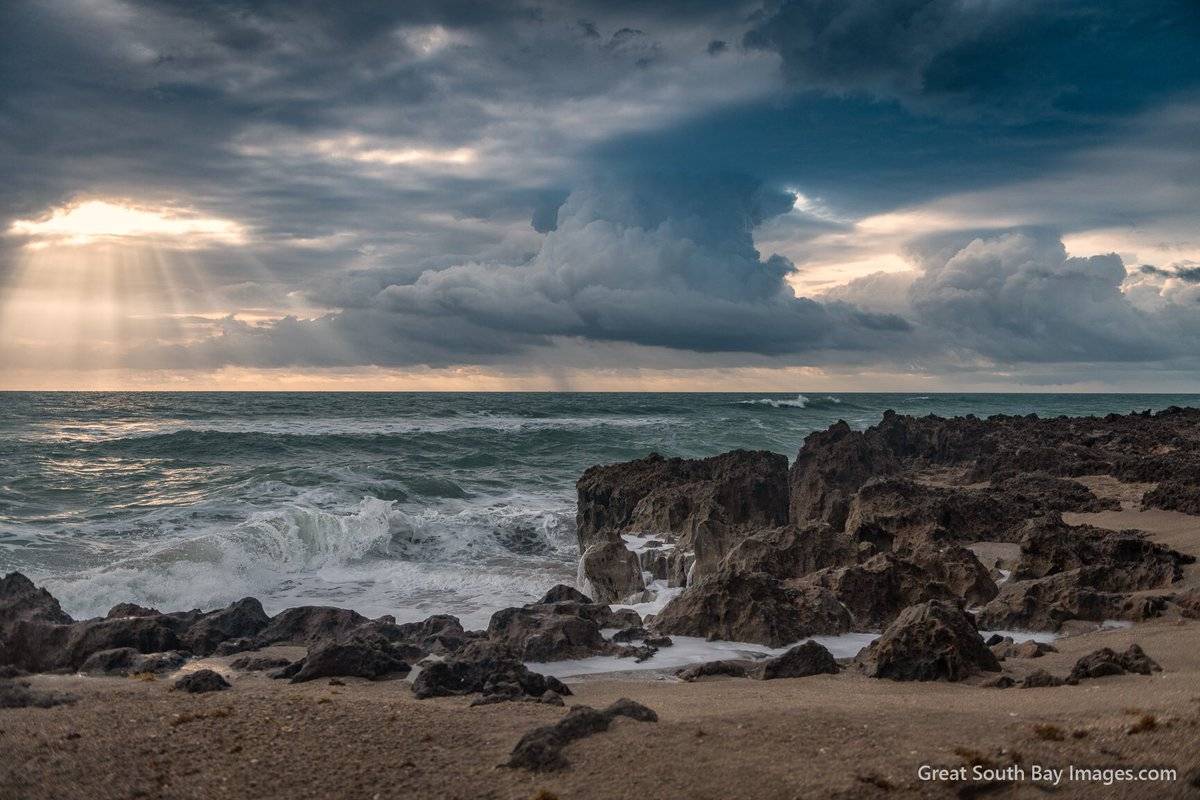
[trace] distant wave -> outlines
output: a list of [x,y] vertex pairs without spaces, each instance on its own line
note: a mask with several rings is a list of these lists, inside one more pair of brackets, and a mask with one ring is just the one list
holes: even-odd
[[143,440],[162,437],[210,436],[215,434],[311,437],[332,436],[357,437],[447,433],[476,430],[516,433],[556,430],[575,430],[599,427],[640,428],[668,425],[676,420],[661,416],[521,417],[517,416],[479,415],[454,417],[374,418],[299,418],[220,420],[168,420],[164,421],[54,426],[54,433],[43,437],[71,441],[100,442],[126,440]]
[[768,406],[774,408],[832,408],[843,404],[842,400],[833,396],[811,398],[799,393],[794,399],[781,399],[767,398],[751,399],[738,401],[742,404]]

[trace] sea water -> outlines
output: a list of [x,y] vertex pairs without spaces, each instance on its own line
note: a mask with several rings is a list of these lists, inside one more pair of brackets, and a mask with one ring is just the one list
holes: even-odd
[[407,622],[436,612],[458,614],[468,626],[481,627],[498,608],[530,601],[555,584],[575,582],[575,480],[591,464],[633,459],[655,451],[669,456],[702,457],[739,447],[773,450],[793,459],[805,436],[842,418],[857,428],[876,423],[886,408],[913,415],[997,414],[1086,415],[1200,404],[1200,397],[1179,395],[921,394],[857,394],[295,393],[0,393],[0,572],[19,570],[49,589],[75,617],[99,615],[118,602],[130,601],[167,610],[218,607],[245,596],[256,596],[271,613],[298,604],[332,604]]

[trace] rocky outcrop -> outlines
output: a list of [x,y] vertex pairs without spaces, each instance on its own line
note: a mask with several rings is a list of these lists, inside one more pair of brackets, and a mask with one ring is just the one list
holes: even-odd
[[505,646],[487,642],[473,642],[447,660],[423,662],[412,684],[412,692],[419,699],[441,696],[454,696],[479,692],[486,696],[502,694],[510,698],[517,690],[524,696],[540,698],[549,690],[563,697],[571,694],[570,689],[555,678],[530,671],[513,651]]
[[590,595],[600,602],[612,603],[621,602],[645,589],[645,585],[639,559],[618,539],[593,543],[583,550],[578,566],[578,584]]
[[1143,496],[1141,503],[1143,509],[1159,509],[1175,511],[1192,515],[1200,515],[1200,482],[1185,482],[1174,480],[1168,480],[1161,483]]
[[616,616],[606,605],[571,602],[537,603],[518,608],[507,608],[493,614],[487,630],[488,640],[510,649],[526,661],[540,662],[579,658],[602,654],[626,654],[627,650],[605,640],[600,631]]
[[80,669],[84,674],[95,675],[126,676],[137,674],[169,672],[179,669],[186,660],[184,653],[178,651],[144,654],[131,647],[125,647],[96,652],[89,656],[83,663]]
[[318,606],[300,606],[290,608],[271,618],[269,624],[253,637],[252,646],[245,649],[256,649],[277,644],[310,645],[324,641],[342,638],[371,620],[349,609]]
[[937,680],[958,681],[982,671],[1000,672],[999,663],[978,632],[970,615],[954,604],[935,600],[906,608],[878,639],[860,653],[857,659],[868,676],[898,680]]
[[718,676],[725,677],[747,677],[754,668],[754,662],[748,659],[730,659],[726,660],[716,660],[689,665],[675,672],[675,677],[685,682],[693,682],[702,678]]
[[874,431],[862,432],[852,430],[847,423],[840,421],[823,432],[816,432],[808,436],[789,472],[789,516],[792,522],[799,524],[811,522],[825,523],[840,531],[845,525],[852,498],[867,481],[880,476],[893,474],[900,469],[900,463],[891,449]]
[[190,693],[205,693],[230,689],[231,685],[217,672],[210,669],[202,669],[187,674],[177,680],[174,685],[174,689]]
[[851,541],[841,533],[824,524],[810,524],[803,526],[787,525],[758,532],[743,539],[735,545],[725,557],[722,565],[725,569],[738,572],[762,572],[781,580],[796,578],[824,568],[855,563],[856,551]]
[[623,717],[643,722],[658,722],[658,717],[654,711],[636,702],[622,698],[600,711],[587,706],[574,706],[558,723],[537,728],[524,735],[515,747],[504,766],[535,771],[553,771],[563,769],[568,765],[562,751],[570,743],[607,730],[616,718]]
[[653,620],[652,627],[661,633],[765,644],[774,647],[786,645],[814,635],[844,633],[851,629],[853,621],[849,612],[828,589],[818,586],[789,587],[766,573],[723,570],[690,587],[668,604]]
[[1102,648],[1080,658],[1073,667],[1068,680],[1072,682],[1083,680],[1130,673],[1148,675],[1161,670],[1160,666],[1146,655],[1138,644],[1131,644],[1124,652],[1118,653],[1108,648]]
[[1013,572],[1014,580],[1035,579],[1083,568],[1095,571],[1089,586],[1101,591],[1124,592],[1165,587],[1182,577],[1182,566],[1196,559],[1150,541],[1139,530],[1113,531],[1085,525],[1071,526],[1063,522],[1061,516],[1053,515],[1029,521],[1024,528],[1021,543],[1021,557]]
[[1111,619],[1139,620],[1155,616],[1165,608],[1167,597],[1140,596],[1097,589],[1096,585],[1107,585],[1112,579],[1106,569],[1089,567],[1056,574],[1041,579],[1009,582],[1003,585],[998,596],[984,607],[979,615],[980,624],[987,629],[1007,629],[1057,631],[1069,620],[1100,622]]
[[25,576],[17,571],[0,578],[0,634],[9,627],[22,622],[36,622],[52,624],[69,624],[74,621],[64,612],[56,599],[46,589],[37,587]]
[[223,609],[205,615],[187,628],[180,638],[183,647],[198,655],[208,655],[214,652],[221,643],[231,639],[255,636],[270,624],[271,620],[257,599],[250,597],[238,601]]

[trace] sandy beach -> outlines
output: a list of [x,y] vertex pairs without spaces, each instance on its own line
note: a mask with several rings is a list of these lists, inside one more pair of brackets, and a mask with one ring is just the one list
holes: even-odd
[[[469,697],[416,700],[405,680],[373,682],[351,678],[294,685],[228,669],[229,657],[191,662],[186,668],[216,667],[234,684],[232,690],[195,696],[172,690],[172,681],[42,675],[31,678],[33,687],[69,691],[79,698],[73,705],[0,711],[0,796],[17,800],[156,797],[173,798],[585,798],[1006,797],[1195,797],[1200,790],[1200,620],[1164,618],[1057,640],[1058,653],[1004,662],[1016,678],[1036,668],[1064,674],[1077,658],[1101,646],[1120,650],[1136,642],[1163,667],[1159,674],[1118,676],[1044,689],[981,689],[978,679],[963,683],[874,681],[855,672],[762,682],[728,677],[683,683],[660,673],[641,672],[572,681],[569,703],[600,707],[625,696],[657,711],[657,724],[620,719],[607,731],[573,743],[564,751],[571,768],[550,775],[500,767],[524,732],[562,717],[563,709],[526,702],[470,707]],[[1128,510],[1072,515],[1072,522],[1119,528],[1136,526],[1185,553],[1200,553],[1200,519],[1174,512]],[[1034,780],[1033,766],[1042,768],[1175,769],[1177,779],[1158,781]],[[968,764],[1019,765],[1024,773],[1015,780],[921,780],[921,766],[952,769]],[[1200,573],[1192,564],[1183,580],[1195,586]],[[272,651],[296,657],[299,647]]]

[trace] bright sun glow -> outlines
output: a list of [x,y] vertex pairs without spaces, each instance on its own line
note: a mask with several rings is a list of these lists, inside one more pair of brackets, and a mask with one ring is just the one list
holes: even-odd
[[145,207],[104,200],[88,200],[53,209],[49,214],[37,219],[18,219],[9,228],[9,234],[30,238],[27,247],[38,249],[53,245],[86,245],[99,242],[152,241],[159,245],[187,248],[223,243],[234,244],[245,242],[245,231],[242,225],[230,220],[203,216],[189,210],[171,207]]

